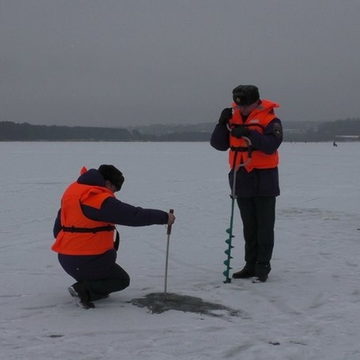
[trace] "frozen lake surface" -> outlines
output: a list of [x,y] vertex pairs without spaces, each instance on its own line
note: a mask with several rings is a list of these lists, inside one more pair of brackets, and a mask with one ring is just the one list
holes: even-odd
[[[254,284],[247,280],[237,280],[228,285],[223,283],[225,241],[230,212],[230,201],[227,180],[227,154],[213,149],[205,143],[48,143],[0,142],[0,239],[0,358],[8,360],[23,359],[66,359],[86,360],[105,359],[190,360],[194,359],[291,360],[360,360],[360,265],[360,143],[340,143],[337,148],[328,143],[284,143],[280,149],[280,173],[281,195],[278,199],[275,248],[269,280],[263,284]],[[166,242],[166,226],[136,228],[118,227],[122,240],[117,260],[131,275],[131,287],[97,303],[97,309],[85,311],[75,306],[66,289],[73,281],[58,265],[56,254],[51,251],[53,223],[63,191],[68,184],[76,179],[82,166],[97,167],[103,163],[113,164],[125,173],[125,184],[117,197],[133,205],[167,210],[174,207],[177,220],[173,228],[170,245],[168,291],[179,295],[195,297],[238,311],[236,317],[225,311],[217,310],[219,316],[171,310],[157,314],[133,305],[130,300],[163,291]],[[237,211],[232,265],[236,270],[243,265],[243,243],[240,218]]]

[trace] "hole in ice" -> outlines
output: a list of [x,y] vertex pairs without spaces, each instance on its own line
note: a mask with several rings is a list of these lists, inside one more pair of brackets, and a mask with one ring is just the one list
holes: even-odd
[[134,305],[141,307],[146,307],[153,313],[159,314],[169,310],[174,310],[197,313],[218,317],[223,317],[224,315],[231,316],[240,316],[240,311],[228,307],[221,304],[213,303],[204,301],[200,298],[172,293],[152,293],[140,298],[136,298],[129,301]]

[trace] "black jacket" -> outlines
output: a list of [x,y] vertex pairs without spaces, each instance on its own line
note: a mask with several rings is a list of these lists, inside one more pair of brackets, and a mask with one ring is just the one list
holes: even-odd
[[[270,196],[276,196],[280,195],[278,168],[264,169],[255,169],[248,173],[245,168],[241,167],[236,174],[236,196],[241,197]],[[276,118],[268,124],[264,130],[263,135],[254,130],[250,130],[249,138],[252,142],[252,146],[257,150],[263,151],[268,154],[275,152],[281,144],[282,140],[281,121],[277,118]],[[225,151],[229,149],[229,131],[226,125],[217,124],[212,134],[210,143],[212,147],[221,151]],[[229,181],[230,187],[232,187],[234,174],[232,169],[229,173]]]

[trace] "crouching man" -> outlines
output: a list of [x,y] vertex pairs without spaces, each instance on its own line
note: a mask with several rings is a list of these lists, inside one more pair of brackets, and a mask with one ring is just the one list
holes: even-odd
[[122,172],[112,165],[102,165],[97,169],[90,169],[82,168],[80,177],[65,190],[61,200],[61,207],[56,218],[53,231],[56,240],[52,246],[52,250],[58,253],[58,260],[65,271],[77,281],[68,288],[71,295],[76,298],[79,305],[85,308],[95,308],[93,301],[107,297],[110,293],[122,290],[129,286],[130,280],[128,273],[116,263],[117,252],[119,244],[119,235],[115,228],[115,224],[130,226],[142,226],[158,224],[173,224],[175,220],[175,215],[161,210],[140,208],[123,202],[115,198],[115,193],[121,190],[124,180]]

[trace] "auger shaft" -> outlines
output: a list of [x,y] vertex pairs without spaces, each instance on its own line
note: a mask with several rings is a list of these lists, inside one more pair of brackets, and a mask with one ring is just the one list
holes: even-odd
[[226,268],[224,272],[225,279],[224,283],[230,283],[231,281],[230,275],[230,271],[232,268],[230,266],[230,262],[233,257],[231,255],[231,249],[233,248],[232,243],[232,238],[234,237],[233,232],[233,228],[234,208],[235,200],[236,199],[232,198],[231,209],[230,226],[226,231],[229,235],[228,239],[224,242],[228,244],[228,248],[224,252],[227,256],[226,261],[225,259],[224,263],[226,266]]
[[[228,244],[228,248],[224,252],[227,256],[226,260],[224,261],[224,265],[226,265],[226,269],[223,273],[225,277],[224,283],[231,283],[230,272],[231,268],[230,266],[230,262],[233,257],[231,255],[231,251],[234,246],[232,246],[232,238],[234,237],[233,233],[234,211],[236,196],[236,178],[238,169],[247,165],[252,159],[252,150],[253,152],[251,140],[247,137],[241,137],[246,141],[248,145],[248,157],[246,161],[236,166],[236,162],[238,154],[238,150],[235,148],[235,152],[232,169],[233,169],[233,177],[231,199],[232,199],[231,203],[231,207],[230,226],[226,231],[229,235],[228,239],[224,242]],[[228,131],[231,131],[230,127]]]
[[226,231],[229,235],[228,239],[224,240],[226,241],[224,242],[228,244],[228,247],[224,252],[227,256],[226,260],[224,261],[224,265],[226,265],[226,269],[223,273],[225,277],[225,279],[224,283],[231,283],[230,272],[231,269],[230,264],[232,258],[231,253],[232,247],[233,249],[232,242],[232,238],[234,237],[233,233],[234,213],[235,204],[236,196],[236,178],[237,170],[235,166],[238,153],[236,152],[234,157],[233,170],[233,178],[231,198],[231,208],[230,225],[228,229],[226,229]]

